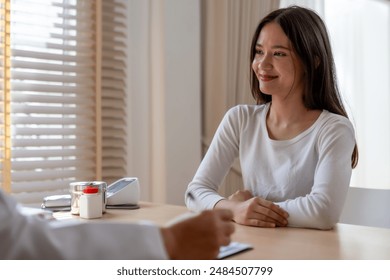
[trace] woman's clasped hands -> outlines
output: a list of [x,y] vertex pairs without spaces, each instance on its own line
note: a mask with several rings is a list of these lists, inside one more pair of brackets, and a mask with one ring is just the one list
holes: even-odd
[[226,199],[217,203],[217,208],[222,207],[227,207],[231,209],[233,213],[233,219],[236,223],[244,225],[262,227],[282,227],[287,226],[289,214],[275,203],[256,196],[253,196],[251,192],[247,190],[239,190]]

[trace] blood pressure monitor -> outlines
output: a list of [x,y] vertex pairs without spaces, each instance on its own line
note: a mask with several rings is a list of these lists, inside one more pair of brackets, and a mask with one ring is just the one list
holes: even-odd
[[119,208],[122,206],[127,208],[132,205],[137,207],[140,197],[140,189],[139,182],[138,178],[134,177],[126,177],[116,181],[108,186],[106,190],[106,208]]

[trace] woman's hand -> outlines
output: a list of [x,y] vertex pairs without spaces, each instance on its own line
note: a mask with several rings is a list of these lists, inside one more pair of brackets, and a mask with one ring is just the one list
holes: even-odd
[[272,202],[259,197],[255,197],[247,190],[242,191],[240,190],[233,194],[226,200],[221,200],[216,204],[216,208],[227,208],[233,210],[233,219],[236,223],[245,225],[261,227],[267,227],[286,226],[287,224],[288,213],[277,205]]
[[233,194],[228,197],[229,200],[234,201],[245,201],[253,197],[252,193],[248,190],[238,190]]

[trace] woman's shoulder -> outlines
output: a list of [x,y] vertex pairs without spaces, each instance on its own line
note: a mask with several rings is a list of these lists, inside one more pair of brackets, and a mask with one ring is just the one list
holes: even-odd
[[351,121],[347,117],[324,110],[322,114],[322,116],[319,127],[320,130],[322,135],[329,134],[327,135],[332,134],[331,135],[348,133],[352,135],[351,136],[355,134],[354,127],[354,126]]
[[239,104],[232,107],[228,110],[226,114],[229,115],[239,115],[249,117],[257,115],[260,115],[267,110],[269,105],[267,104],[258,105],[246,104]]
[[238,135],[242,131],[246,129],[252,130],[259,126],[260,123],[263,123],[264,117],[266,114],[266,105],[256,105],[240,104],[232,107],[228,109],[223,118],[220,124],[220,129],[227,129],[233,131]]
[[353,125],[349,118],[346,117],[338,114],[332,113],[326,110],[324,110],[323,113],[323,120],[322,122],[327,125],[336,125],[345,126],[353,128]]

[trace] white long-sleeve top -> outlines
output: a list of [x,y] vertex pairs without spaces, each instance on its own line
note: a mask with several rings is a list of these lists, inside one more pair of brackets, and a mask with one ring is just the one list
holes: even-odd
[[187,207],[193,210],[210,209],[214,207],[217,202],[224,198],[218,194],[218,189],[233,163],[235,158],[239,157],[242,173],[244,188],[250,190],[252,194],[274,202],[289,213],[288,226],[324,229],[332,228],[337,223],[343,207],[349,186],[352,171],[351,158],[355,143],[354,129],[350,121],[345,117],[323,110],[319,117],[312,126],[292,139],[288,140],[274,140],[269,138],[266,125],[266,116],[270,106],[269,103],[264,105],[239,105],[232,108],[226,113],[217,130],[209,148],[186,192],[185,199]]
[[11,197],[7,196],[0,189],[0,259],[70,259],[74,260],[83,259],[95,260],[100,259],[168,259],[159,228],[154,225],[145,223],[135,224],[94,223],[55,221],[47,221],[34,216],[21,215],[17,204]]

